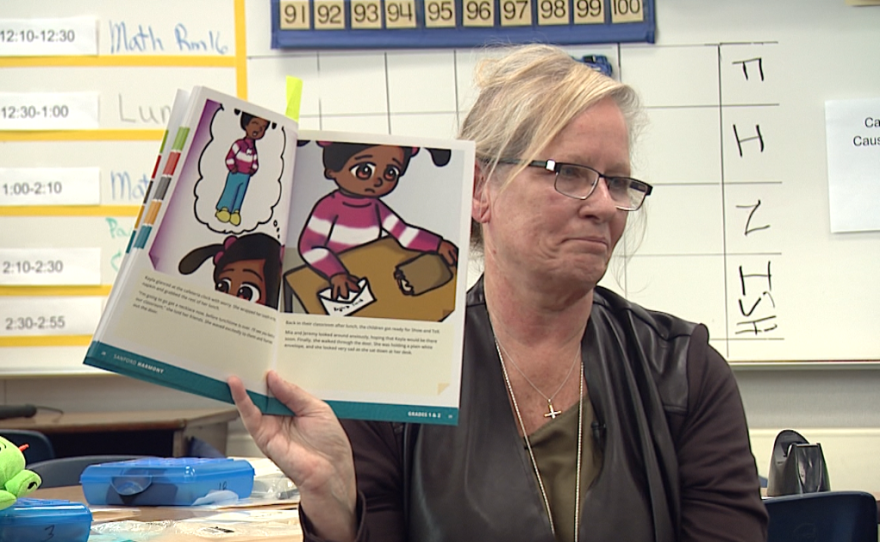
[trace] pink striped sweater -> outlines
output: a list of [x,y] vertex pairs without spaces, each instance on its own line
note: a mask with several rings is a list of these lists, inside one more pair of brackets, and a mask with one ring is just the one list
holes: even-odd
[[314,207],[306,225],[301,234],[298,247],[300,254],[309,266],[328,278],[347,271],[337,255],[343,251],[380,238],[384,233],[393,236],[404,248],[425,252],[436,251],[443,238],[431,232],[407,224],[384,203],[376,198],[365,198],[348,196],[337,190],[322,198]]
[[259,166],[255,143],[253,139],[247,138],[243,138],[234,142],[227,154],[226,159],[226,165],[230,172],[252,175],[256,172]]

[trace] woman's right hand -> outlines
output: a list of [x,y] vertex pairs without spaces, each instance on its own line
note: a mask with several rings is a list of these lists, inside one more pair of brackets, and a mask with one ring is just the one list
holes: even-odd
[[323,538],[342,541],[355,540],[357,492],[351,446],[346,434],[329,406],[297,386],[284,380],[274,371],[268,371],[267,380],[270,393],[294,412],[295,416],[263,415],[248,396],[244,385],[238,377],[232,376],[227,381],[245,427],[253,438],[260,450],[280,468],[294,483],[300,491],[300,505],[312,523],[315,533]]

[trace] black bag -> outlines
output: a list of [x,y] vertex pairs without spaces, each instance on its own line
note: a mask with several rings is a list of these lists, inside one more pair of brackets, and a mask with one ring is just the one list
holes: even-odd
[[792,430],[783,430],[777,435],[774,445],[768,479],[767,495],[773,497],[778,496],[830,491],[830,485],[827,468],[820,443],[811,444],[800,434]]

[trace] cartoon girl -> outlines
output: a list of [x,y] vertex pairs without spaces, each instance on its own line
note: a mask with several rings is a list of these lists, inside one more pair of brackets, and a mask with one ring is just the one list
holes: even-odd
[[[411,158],[418,152],[418,148],[397,146],[318,142],[323,149],[324,176],[336,182],[338,189],[319,200],[313,208],[299,239],[299,252],[309,267],[326,278],[330,285],[333,299],[347,298],[350,291],[359,292],[358,278],[350,274],[337,255],[343,251],[378,239],[384,234],[393,236],[402,247],[417,251],[438,253],[449,266],[456,266],[458,251],[454,244],[427,230],[410,225],[403,221],[381,198],[394,190],[407,169]],[[428,149],[436,166],[445,166],[449,161],[451,153],[447,150]]]
[[226,166],[229,171],[223,191],[217,203],[215,216],[219,221],[237,226],[241,223],[240,209],[247,190],[250,178],[256,173],[259,167],[256,140],[262,139],[270,123],[262,118],[235,109],[235,115],[240,114],[240,125],[246,136],[237,140],[232,145],[226,156]]
[[222,244],[213,244],[194,249],[181,259],[178,269],[181,274],[188,275],[194,272],[209,258],[213,258],[214,268],[213,277],[216,290],[249,301],[277,309],[280,289],[282,247],[276,239],[263,233],[252,233],[240,237],[232,236],[227,237]]

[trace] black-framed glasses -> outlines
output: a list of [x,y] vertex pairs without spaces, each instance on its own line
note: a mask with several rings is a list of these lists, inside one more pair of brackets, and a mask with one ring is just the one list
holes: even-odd
[[609,192],[618,209],[626,211],[634,211],[639,209],[647,196],[651,194],[653,187],[649,184],[631,177],[613,176],[606,175],[588,166],[570,163],[558,162],[554,160],[538,160],[527,162],[517,159],[502,158],[497,161],[501,164],[522,165],[544,169],[555,174],[555,190],[561,194],[575,199],[586,200],[594,191],[600,178],[604,178]]

